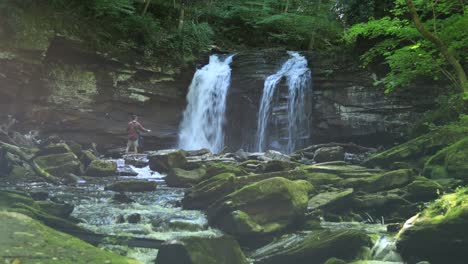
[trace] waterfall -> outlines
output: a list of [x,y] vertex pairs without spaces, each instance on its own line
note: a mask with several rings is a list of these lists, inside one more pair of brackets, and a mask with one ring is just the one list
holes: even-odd
[[307,139],[310,133],[309,128],[308,104],[310,103],[311,71],[308,67],[307,60],[297,52],[288,52],[290,57],[277,72],[266,78],[258,116],[256,142],[256,147],[257,151],[264,151],[267,146],[267,131],[274,101],[274,96],[278,85],[283,78],[286,78],[286,82],[288,87],[288,103],[287,107],[288,125],[288,141],[287,146],[284,150],[289,153],[295,150],[300,140]]
[[214,153],[218,153],[224,148],[224,137],[223,126],[225,117],[226,97],[230,85],[231,73],[230,63],[232,62],[232,55],[224,58],[218,54],[210,56],[209,64],[196,71],[189,89],[187,97],[188,105],[184,113],[179,136],[179,148],[190,150],[194,150],[206,148]]

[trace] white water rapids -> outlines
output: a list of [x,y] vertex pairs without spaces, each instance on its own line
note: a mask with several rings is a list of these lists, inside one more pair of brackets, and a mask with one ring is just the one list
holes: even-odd
[[224,148],[224,136],[223,125],[225,121],[226,98],[230,84],[231,74],[230,64],[232,60],[233,55],[223,58],[219,55],[210,56],[209,64],[196,71],[189,89],[187,97],[188,105],[185,111],[179,135],[179,148],[189,150],[196,150],[206,148],[214,153],[218,153]]
[[256,140],[256,150],[262,152],[266,150],[268,141],[268,127],[270,120],[272,109],[274,105],[274,97],[279,83],[285,78],[288,88],[288,142],[285,151],[289,153],[295,150],[299,141],[308,138],[310,133],[309,128],[308,106],[306,105],[310,102],[309,95],[311,84],[311,73],[306,58],[295,52],[288,52],[290,57],[277,72],[266,78],[258,116]]

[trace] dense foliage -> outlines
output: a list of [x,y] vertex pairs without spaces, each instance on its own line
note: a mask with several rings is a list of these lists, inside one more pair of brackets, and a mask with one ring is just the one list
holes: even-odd
[[[390,91],[397,87],[406,86],[422,78],[429,79],[436,81],[441,79],[450,81],[453,85],[457,85],[457,78],[453,70],[436,45],[422,36],[415,27],[408,14],[408,7],[404,0],[395,0],[393,8],[384,16],[380,18],[369,17],[368,21],[354,25],[345,33],[345,40],[351,43],[362,44],[362,42],[371,43],[370,48],[366,49],[361,58],[365,66],[383,64],[389,68],[382,81]],[[468,42],[468,34],[466,30],[468,23],[468,17],[464,14],[468,10],[463,1],[453,0],[433,0],[429,1],[414,1],[424,27],[441,40],[457,60],[464,62],[467,56]]]

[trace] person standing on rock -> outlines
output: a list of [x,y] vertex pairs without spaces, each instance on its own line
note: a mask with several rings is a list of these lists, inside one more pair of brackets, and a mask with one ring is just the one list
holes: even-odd
[[151,132],[151,130],[144,128],[138,121],[138,116],[136,115],[132,115],[132,119],[131,120],[128,124],[127,130],[128,134],[128,140],[127,144],[126,153],[129,153],[131,147],[135,151],[133,152],[138,153],[138,146],[139,133],[142,132]]

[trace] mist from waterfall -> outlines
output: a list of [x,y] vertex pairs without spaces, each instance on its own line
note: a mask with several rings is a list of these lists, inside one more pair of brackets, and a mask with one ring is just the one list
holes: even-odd
[[288,141],[285,151],[289,153],[295,150],[300,140],[308,139],[310,133],[309,124],[308,108],[311,84],[311,73],[306,58],[295,52],[288,52],[290,57],[277,72],[266,78],[258,116],[256,140],[256,151],[266,151],[268,136],[267,130],[274,104],[274,98],[278,85],[285,77],[288,89]]
[[190,85],[187,97],[188,105],[184,113],[179,135],[179,148],[190,150],[196,150],[206,148],[215,153],[221,152],[224,146],[224,136],[223,125],[225,120],[226,98],[229,89],[231,77],[231,71],[230,64],[232,61],[233,55],[227,57],[220,55],[211,55],[208,64],[202,68],[197,70]]

